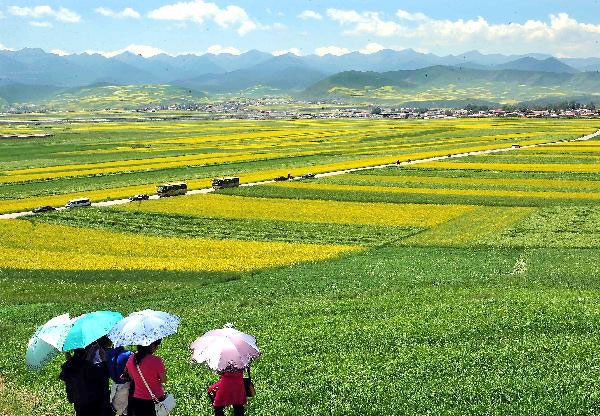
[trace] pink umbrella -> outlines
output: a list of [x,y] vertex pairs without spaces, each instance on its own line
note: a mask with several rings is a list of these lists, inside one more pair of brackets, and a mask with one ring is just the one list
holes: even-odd
[[192,351],[192,360],[199,363],[204,363],[210,368],[215,371],[220,371],[236,369],[240,370],[246,368],[252,360],[261,354],[257,346],[255,337],[241,332],[237,330],[230,324],[226,324],[222,329],[216,329],[207,332],[192,343],[190,347]]

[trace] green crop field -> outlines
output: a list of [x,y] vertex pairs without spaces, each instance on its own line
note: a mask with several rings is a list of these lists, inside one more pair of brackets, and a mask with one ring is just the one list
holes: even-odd
[[[600,413],[598,338],[600,322],[600,167],[600,138],[491,154],[367,170],[307,180],[288,181],[108,207],[79,208],[0,222],[0,415],[62,416],[73,413],[57,376],[62,359],[58,358],[38,373],[26,369],[23,354],[36,327],[55,315],[109,309],[126,313],[147,308],[172,312],[182,317],[179,333],[165,339],[157,353],[165,359],[169,380],[166,388],[178,398],[174,415],[211,415],[205,388],[217,377],[190,360],[189,344],[205,331],[229,323],[256,336],[263,355],[252,365],[257,395],[246,408],[249,415],[432,415],[501,414],[587,415]],[[236,174],[246,183],[288,174],[317,173],[478,150],[573,139],[599,130],[598,120],[350,120],[244,121],[124,121],[2,125],[2,131],[47,132],[53,135],[42,139],[0,140],[0,212],[11,212],[46,204],[59,204],[78,195],[101,200],[154,191],[158,183],[185,179],[192,188],[207,187],[212,176]]]

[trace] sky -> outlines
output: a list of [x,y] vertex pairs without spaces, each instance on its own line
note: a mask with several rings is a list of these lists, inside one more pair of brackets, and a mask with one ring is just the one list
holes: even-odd
[[409,48],[439,55],[458,54],[475,49],[485,53],[519,54],[526,53],[545,53],[560,57],[600,57],[600,0],[510,0],[494,1],[458,0],[453,2],[433,0],[412,1],[304,0],[179,0],[63,0],[0,0],[0,49],[40,48],[60,54],[89,52],[112,56],[127,50],[148,57],[162,52],[172,55],[214,53],[240,53],[254,49],[277,54],[290,52],[298,55],[319,54],[342,54],[354,51],[372,53],[385,48],[400,50]]

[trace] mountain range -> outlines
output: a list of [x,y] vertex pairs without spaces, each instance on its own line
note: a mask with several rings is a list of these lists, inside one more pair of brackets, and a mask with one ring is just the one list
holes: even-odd
[[[302,77],[308,85],[318,76],[326,76],[349,70],[382,72],[400,70],[420,69],[431,66],[440,65],[492,70],[509,69],[563,73],[600,70],[600,58],[576,59],[559,59],[539,54],[517,55],[484,54],[474,51],[459,55],[440,56],[421,53],[408,49],[399,51],[386,49],[370,54],[354,52],[339,56],[329,55],[320,56],[314,55],[300,56],[290,55],[277,56],[254,50],[239,55],[223,54],[186,55],[172,56],[161,54],[147,58],[128,52],[109,58],[99,54],[77,54],[61,56],[33,48],[27,48],[17,51],[0,50],[0,84],[16,83],[34,85],[50,85],[64,87],[83,86],[99,82],[122,84],[190,83],[211,86],[214,90],[220,82],[229,85],[232,79],[245,78],[250,82],[254,78],[261,82],[268,71],[268,78],[278,78],[277,83],[299,69],[308,73]],[[199,80],[205,74],[211,74],[210,80]],[[303,82],[292,82],[291,87],[297,87]]]
[[[162,54],[147,58],[127,52],[108,58],[99,54],[77,54],[61,56],[34,48],[26,48],[18,51],[0,50],[0,97],[9,103],[18,103],[53,94],[66,88],[81,87],[97,84],[108,85],[171,85],[210,95],[234,94],[262,87],[271,92],[316,97],[362,96],[375,88],[391,87],[394,91],[424,92],[428,88],[441,88],[449,84],[465,89],[492,83],[494,92],[486,98],[503,100],[501,87],[505,87],[505,94],[513,95],[514,86],[522,85],[549,90],[550,95],[600,93],[598,89],[587,90],[581,88],[597,88],[594,76],[600,69],[600,58],[569,58],[561,59],[541,54],[512,55],[488,54],[472,51],[457,55],[440,56],[422,53],[409,49],[399,51],[386,49],[370,54],[354,52],[339,56],[329,55],[319,56],[315,55],[299,56],[289,54],[277,56],[254,50],[239,55],[223,54],[186,55],[174,56]],[[429,74],[421,79],[424,70]]]

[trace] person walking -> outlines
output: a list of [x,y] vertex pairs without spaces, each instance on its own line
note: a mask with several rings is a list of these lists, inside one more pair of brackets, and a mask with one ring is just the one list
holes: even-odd
[[95,364],[91,362],[87,359],[90,353],[90,348],[74,350],[72,354],[67,354],[67,360],[62,366],[59,379],[63,380],[65,384],[68,401],[73,404],[76,416],[113,416],[114,414],[110,405],[109,376],[108,369],[105,359]]
[[110,397],[110,401],[117,416],[129,414],[127,410],[130,392],[131,382],[127,380],[123,377],[126,364],[130,356],[134,352],[127,350],[123,346],[119,347],[106,349],[106,358],[108,367],[109,375],[112,381]]
[[246,393],[243,376],[243,370],[236,369],[231,371],[226,371],[219,373],[220,377],[219,381],[208,388],[209,397],[215,398],[212,403],[215,416],[224,416],[224,410],[226,406],[233,406],[234,416],[244,416],[244,406],[247,402]]
[[133,394],[129,401],[128,416],[156,416],[155,403],[152,396],[156,397],[158,400],[162,400],[165,396],[163,385],[167,380],[165,367],[162,359],[158,356],[154,355],[162,340],[158,340],[147,346],[137,345],[137,352],[129,356],[125,370],[126,375],[133,381],[134,387]]
[[[256,343],[256,337],[241,332],[234,328],[232,324],[225,324],[223,328],[210,330],[195,340],[190,346],[193,361],[205,364],[220,376],[219,381],[208,388],[208,394],[212,401],[215,416],[224,416],[224,407],[233,406],[234,416],[243,416],[247,397],[254,397],[254,389],[249,370],[251,361],[261,355]],[[244,379],[244,369],[248,369],[248,378]]]

